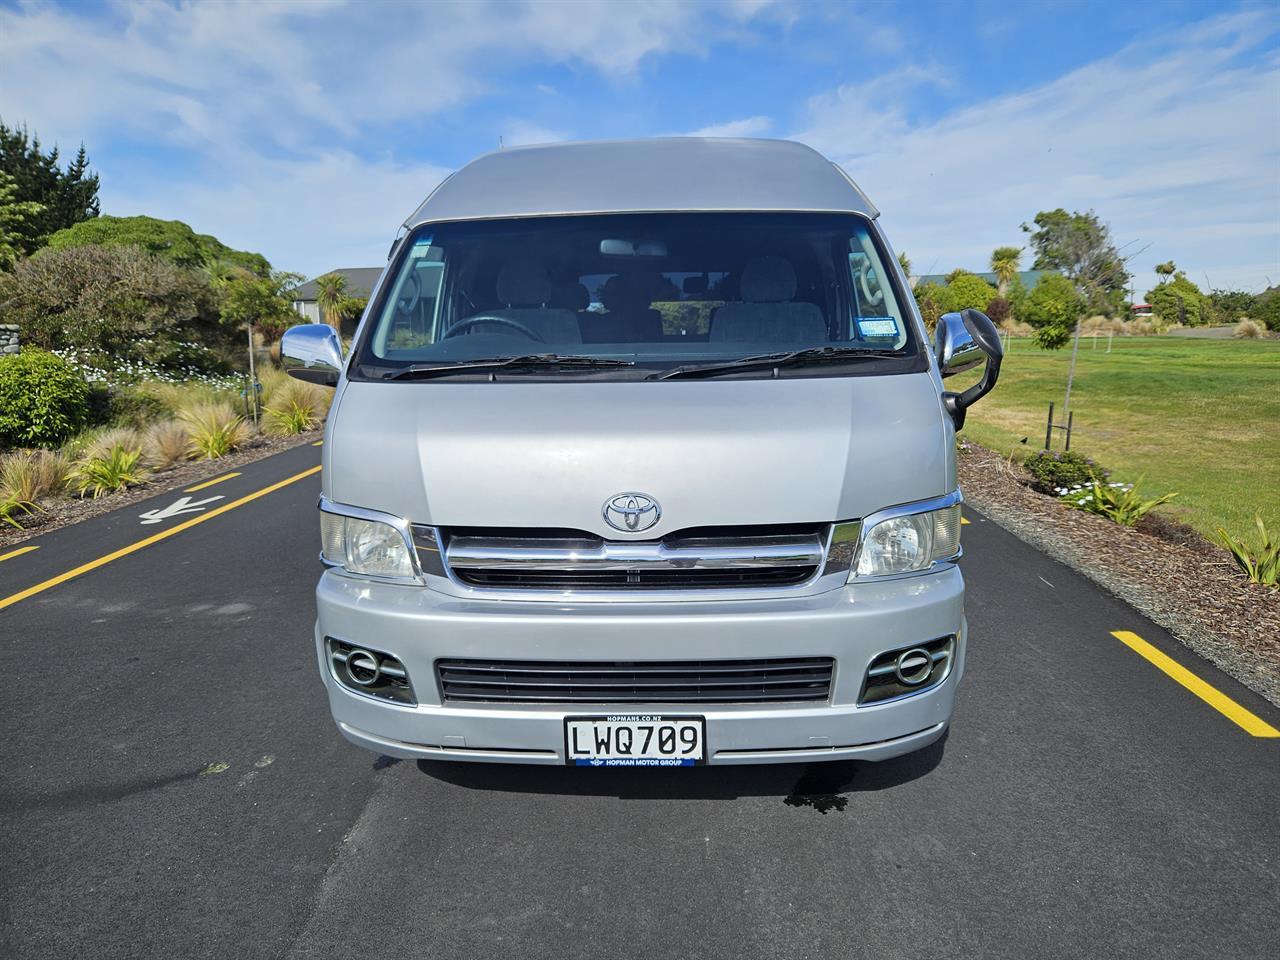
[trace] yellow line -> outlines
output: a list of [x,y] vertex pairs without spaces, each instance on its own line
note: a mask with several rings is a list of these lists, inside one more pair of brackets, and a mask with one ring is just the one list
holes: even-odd
[[38,549],[38,546],[28,546],[19,548],[4,554],[0,554],[0,561],[7,560]]
[[240,472],[231,472],[224,475],[190,487],[184,488],[183,492],[195,492],[242,475]]
[[1280,731],[1263,720],[1173,660],[1136,634],[1128,631],[1112,631],[1112,635],[1201,699],[1255,737],[1280,738]]
[[964,525],[970,524],[970,521],[966,518],[962,517],[961,520],[961,524]]
[[0,610],[40,593],[55,586],[161,541],[215,517],[319,472],[322,467],[316,466],[199,515],[144,539],[131,544],[0,600]]
[[322,446],[324,442],[323,440],[318,440],[320,441],[315,441],[311,444],[318,447]]

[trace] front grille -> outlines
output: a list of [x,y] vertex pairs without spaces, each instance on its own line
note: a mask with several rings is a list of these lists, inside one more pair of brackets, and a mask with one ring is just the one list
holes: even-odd
[[741,589],[786,587],[805,583],[817,574],[824,558],[829,525],[793,525],[778,527],[698,528],[677,532],[653,541],[611,541],[577,530],[441,530],[438,536],[416,533],[420,558],[426,550],[433,564],[442,564],[464,585],[492,589],[558,591]]
[[732,570],[584,570],[578,571],[532,570],[485,570],[469,569],[456,571],[458,578],[467,585],[496,588],[559,590],[654,589],[716,589],[785,586],[806,582],[813,574],[815,567],[775,568]]
[[814,702],[829,699],[834,660],[825,656],[781,659],[648,662],[586,662],[449,659],[437,661],[437,673],[443,698],[450,701],[513,703],[582,703],[605,704]]

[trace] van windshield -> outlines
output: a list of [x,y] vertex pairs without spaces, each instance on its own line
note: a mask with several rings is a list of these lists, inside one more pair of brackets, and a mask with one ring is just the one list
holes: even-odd
[[[738,376],[826,376],[924,369],[912,324],[868,223],[857,216],[821,214],[683,214],[583,216],[435,224],[419,228],[405,243],[357,344],[356,377],[379,378],[416,373],[474,376],[490,361],[501,368],[501,377],[569,377],[636,379],[668,372]],[[756,369],[773,356],[786,359],[780,368]]]

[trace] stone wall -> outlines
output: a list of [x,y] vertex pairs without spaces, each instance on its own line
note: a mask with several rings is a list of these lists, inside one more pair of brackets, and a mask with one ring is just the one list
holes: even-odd
[[0,324],[0,354],[15,354],[19,352],[19,327],[16,325],[8,325]]

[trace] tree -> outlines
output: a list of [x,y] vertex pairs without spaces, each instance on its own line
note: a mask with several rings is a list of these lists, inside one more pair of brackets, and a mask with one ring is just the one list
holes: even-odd
[[214,286],[218,293],[221,318],[224,324],[237,328],[243,327],[256,328],[269,341],[277,339],[289,325],[299,322],[300,318],[293,308],[291,293],[304,278],[298,274],[275,270],[266,278],[242,270],[214,281]]
[[[232,336],[219,321],[215,294],[204,275],[181,267],[134,247],[93,246],[51,251],[20,261],[12,273],[0,275],[0,322],[18,323],[24,341],[47,350],[72,349],[108,366],[138,362],[176,368],[195,364],[217,369],[234,348]],[[207,350],[214,350],[219,357],[208,356]]]
[[997,297],[997,290],[981,278],[968,271],[957,269],[947,275],[947,284],[941,287],[931,283],[918,286],[914,292],[919,305],[926,296],[931,299],[940,313],[957,312],[970,308],[984,310],[991,301]]
[[1052,211],[1041,211],[1034,219],[1034,226],[1024,223],[1021,228],[1030,235],[1031,245],[1037,255],[1032,269],[1059,271],[1071,281],[1089,309],[1112,316],[1121,309],[1129,277],[1125,259],[1111,241],[1109,229],[1092,210],[1086,213],[1068,212],[1060,208]]
[[1069,279],[1061,274],[1050,273],[1042,275],[1037,285],[1026,295],[1017,318],[1036,328],[1035,341],[1042,347],[1048,349],[1058,349],[1069,341],[1085,307],[1085,302]]
[[1018,273],[1023,249],[1018,247],[1002,246],[995,249],[992,253],[990,262],[991,270],[996,274],[999,296],[1003,298],[1006,294],[1008,285]]
[[328,273],[315,279],[317,291],[316,301],[321,313],[322,320],[338,330],[341,326],[343,302],[347,299],[347,279],[339,273]]
[[1146,294],[1147,302],[1151,305],[1156,316],[1166,323],[1180,323],[1188,325],[1198,325],[1207,321],[1207,299],[1200,289],[1181,271],[1176,271],[1171,281],[1160,283]]
[[899,252],[897,256],[898,261],[903,272],[909,279],[912,274],[912,266],[910,260],[905,252]]
[[47,238],[56,231],[98,216],[100,209],[98,197],[99,177],[90,171],[87,152],[83,144],[71,164],[64,170],[60,167],[58,147],[45,154],[37,136],[29,134],[25,127],[10,128],[0,121],[0,171],[12,177],[16,187],[15,202],[41,204],[41,211],[23,221],[17,245],[23,255],[29,255],[41,247]]
[[198,234],[188,225],[180,221],[167,221],[145,216],[121,217],[101,216],[54,233],[48,240],[48,248],[55,250],[86,246],[128,246],[139,247],[182,267],[200,268],[225,275],[238,270],[243,270],[265,278],[270,272],[270,263],[260,254],[236,250],[209,235]]
[[1250,313],[1251,318],[1264,324],[1268,330],[1280,332],[1280,286],[1268,288],[1256,297]]
[[1162,284],[1169,280],[1176,272],[1176,264],[1171,260],[1155,265],[1154,270],[1158,278],[1158,283]]
[[35,201],[21,201],[17,199],[17,189],[16,182],[12,176],[0,169],[0,270],[10,270],[23,251],[26,225],[43,212],[43,205]]
[[1243,290],[1230,290],[1214,289],[1207,295],[1214,312],[1213,323],[1233,323],[1244,317],[1252,317],[1258,298],[1253,294]]

